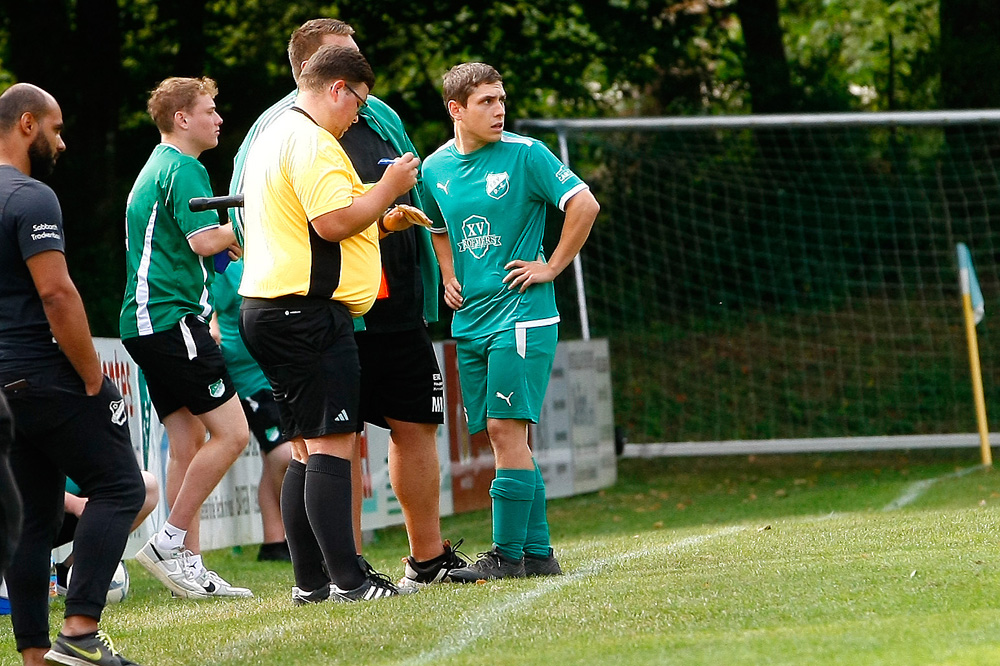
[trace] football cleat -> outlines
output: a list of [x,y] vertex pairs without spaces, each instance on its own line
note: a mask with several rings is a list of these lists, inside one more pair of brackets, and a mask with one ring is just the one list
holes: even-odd
[[524,558],[524,566],[526,576],[545,576],[562,575],[562,571],[560,566],[554,555],[553,549],[549,548],[548,557],[538,557],[525,553]]
[[459,540],[453,548],[449,540],[443,542],[444,554],[432,560],[426,566],[422,566],[415,561],[411,555],[404,558],[405,564],[404,575],[397,584],[400,592],[405,594],[415,592],[426,585],[436,583],[451,582],[451,574],[454,570],[468,567],[467,559],[457,550],[464,540]]
[[464,568],[452,571],[450,576],[453,581],[465,583],[507,578],[521,578],[526,577],[524,559],[511,559],[501,554],[495,546],[491,551],[480,553],[477,561]]
[[389,577],[374,570],[362,556],[358,556],[359,564],[366,578],[362,585],[352,590],[345,590],[332,583],[330,587],[331,598],[336,601],[349,602],[374,600],[399,595],[400,591],[392,582]]
[[330,598],[331,590],[331,585],[325,585],[312,591],[305,591],[296,586],[292,586],[292,600],[293,604],[300,606],[319,603],[323,602]]

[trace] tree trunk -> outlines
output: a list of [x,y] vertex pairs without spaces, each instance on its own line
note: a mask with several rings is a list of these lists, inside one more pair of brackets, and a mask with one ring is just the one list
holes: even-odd
[[206,50],[205,21],[206,13],[204,0],[167,0],[160,3],[160,12],[172,25],[171,34],[178,48],[173,70],[164,73],[164,77],[173,76],[199,77],[205,74]]
[[9,2],[5,10],[11,28],[8,32],[10,59],[4,66],[13,72],[18,82],[32,83],[41,87],[52,94],[62,103],[75,84],[68,79],[68,63],[76,55],[71,53],[68,9],[66,0],[36,0],[32,2]]
[[77,54],[70,61],[74,81],[81,82],[76,88],[75,116],[77,129],[76,148],[87,165],[81,174],[99,220],[101,211],[111,208],[121,208],[121,202],[108,200],[115,193],[115,150],[121,100],[121,36],[117,0],[87,0],[77,3],[75,41]]
[[996,76],[1000,68],[1000,42],[996,39],[1000,32],[1000,11],[995,0],[940,0],[939,10],[940,32],[941,91],[942,107],[948,109],[988,108],[1000,108],[1000,77]]
[[779,22],[778,0],[737,0],[736,11],[741,23],[745,46],[744,70],[749,88],[752,110],[756,113],[775,113],[791,111],[795,106],[792,91],[788,64],[782,41],[782,32]]

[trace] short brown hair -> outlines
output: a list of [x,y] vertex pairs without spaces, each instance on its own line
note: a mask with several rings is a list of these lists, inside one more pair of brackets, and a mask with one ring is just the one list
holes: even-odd
[[293,78],[297,81],[301,73],[302,63],[310,59],[323,43],[323,38],[327,35],[336,35],[350,37],[355,34],[355,30],[348,24],[338,19],[319,18],[307,21],[292,33],[288,46],[288,55],[293,74]]
[[374,86],[375,80],[373,72],[368,62],[360,52],[352,48],[333,45],[324,45],[309,58],[306,66],[302,71],[298,82],[300,90],[308,90],[312,92],[320,92],[333,81],[340,79],[353,83],[364,83],[370,91]]
[[470,96],[477,87],[485,83],[502,83],[502,78],[498,71],[488,64],[477,62],[466,62],[453,67],[443,76],[443,96],[446,107],[450,100],[454,100],[464,107],[466,106]]
[[191,109],[196,99],[201,95],[208,95],[214,99],[219,92],[215,81],[207,77],[196,78],[182,77],[171,77],[162,81],[152,92],[147,104],[147,110],[161,133],[171,133],[174,129],[174,114],[178,111]]

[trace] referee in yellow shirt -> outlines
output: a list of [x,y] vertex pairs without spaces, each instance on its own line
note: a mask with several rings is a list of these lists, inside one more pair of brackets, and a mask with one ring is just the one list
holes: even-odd
[[341,46],[324,46],[310,59],[300,75],[297,100],[260,135],[247,157],[244,180],[245,268],[239,291],[244,298],[240,321],[241,335],[271,384],[280,409],[283,436],[292,442],[293,457],[282,488],[281,506],[295,578],[291,599],[297,604],[321,602],[332,595],[342,601],[371,600],[399,593],[394,584],[356,555],[351,516],[351,461],[357,428],[360,372],[352,318],[363,315],[375,301],[381,278],[379,237],[410,226],[398,216],[382,214],[401,195],[415,185],[419,160],[409,152],[387,168],[384,177],[367,191],[338,140],[356,119],[374,83],[373,71],[359,51]]

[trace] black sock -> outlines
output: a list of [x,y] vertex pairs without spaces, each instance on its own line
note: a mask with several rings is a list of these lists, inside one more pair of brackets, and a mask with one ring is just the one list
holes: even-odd
[[422,561],[414,561],[414,563],[418,568],[423,569],[427,569],[439,563],[444,561],[447,556],[447,552],[428,560]]
[[296,585],[304,591],[312,591],[329,584],[329,579],[323,571],[323,555],[306,514],[305,497],[306,465],[293,459],[289,464],[281,487],[280,508],[289,551],[292,557],[293,569]]
[[365,578],[359,566],[355,546],[352,520],[351,471],[351,461],[323,454],[311,454],[306,468],[305,503],[309,521],[323,554],[331,578],[342,590],[353,590],[363,584]]

